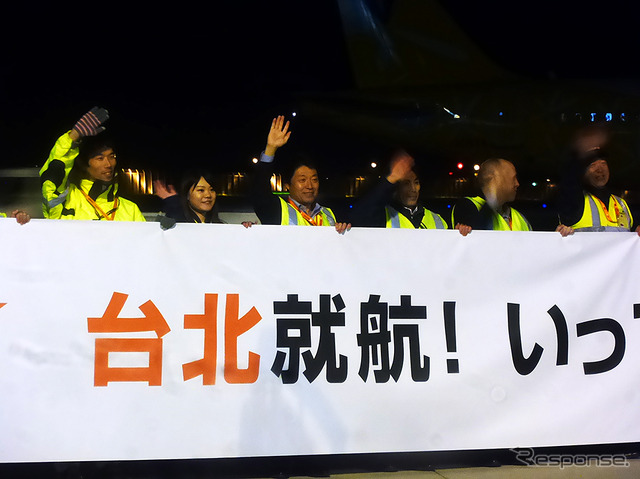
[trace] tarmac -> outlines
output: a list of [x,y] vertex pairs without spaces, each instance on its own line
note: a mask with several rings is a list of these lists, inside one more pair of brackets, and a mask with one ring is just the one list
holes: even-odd
[[[437,469],[433,471],[409,471],[343,474],[333,474],[329,476],[291,476],[287,479],[316,479],[320,477],[326,477],[332,479],[490,479],[573,479],[580,478],[584,479],[635,478],[640,478],[640,459],[629,460],[628,466],[610,466],[606,467],[573,465],[564,467],[554,466],[512,466],[459,468],[447,469]],[[252,478],[254,479],[268,479],[266,478]]]
[[428,453],[389,455],[371,454],[336,456],[312,456],[257,458],[239,458],[208,460],[172,460],[117,462],[0,464],[0,478],[121,479],[318,479],[473,479],[586,478],[640,478],[640,454],[614,448],[560,449],[536,450],[535,462],[529,460],[526,465],[522,465],[514,454],[499,451],[488,454],[484,451],[432,455]]

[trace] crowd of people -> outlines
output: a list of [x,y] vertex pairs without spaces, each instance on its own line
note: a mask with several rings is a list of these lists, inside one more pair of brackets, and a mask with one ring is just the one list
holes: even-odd
[[[320,185],[318,167],[310,158],[301,156],[280,168],[288,195],[273,195],[271,185],[271,177],[277,169],[276,151],[288,143],[291,136],[290,123],[281,115],[271,122],[266,144],[254,172],[250,196],[254,210],[261,224],[309,226],[331,226],[342,235],[353,226],[425,229],[457,229],[464,237],[474,230],[532,231],[531,225],[524,215],[510,205],[515,200],[519,185],[515,165],[504,158],[490,158],[481,164],[477,176],[478,196],[459,198],[452,210],[451,217],[446,219],[427,208],[421,200],[419,171],[412,156],[404,150],[396,150],[390,160],[388,174],[355,204],[347,218],[337,218],[331,208],[317,203]],[[40,172],[44,218],[125,221],[145,221],[145,217],[135,203],[121,196],[118,188],[115,147],[101,135],[109,118],[107,110],[95,107],[77,121],[73,128],[58,138]],[[576,136],[559,193],[557,231],[563,236],[584,231],[636,231],[640,236],[640,227],[634,223],[633,214],[627,202],[610,189],[606,147],[608,138],[603,129],[593,129]],[[191,169],[186,172],[178,189],[161,181],[154,181],[154,193],[162,199],[165,216],[171,222],[222,223],[215,208],[216,194],[211,173],[205,170]],[[23,225],[31,218],[24,210],[15,210],[9,215]],[[244,227],[250,227],[253,222],[244,222]]]

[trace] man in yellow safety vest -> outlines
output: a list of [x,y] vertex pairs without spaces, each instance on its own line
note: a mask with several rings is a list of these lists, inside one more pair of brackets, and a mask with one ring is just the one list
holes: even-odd
[[44,217],[50,219],[110,220],[123,221],[146,221],[136,204],[119,196],[118,191],[116,163],[116,155],[110,142],[95,136],[105,130],[103,123],[109,118],[107,110],[95,107],[81,118],[70,131],[59,137],[40,171]]
[[468,234],[472,229],[509,231],[531,231],[531,226],[524,216],[510,205],[515,199],[519,184],[515,166],[509,161],[499,158],[487,160],[480,165],[477,180],[483,195],[479,196],[462,198],[455,205],[452,211],[452,224],[464,235]]
[[273,119],[267,140],[267,145],[258,162],[253,180],[251,195],[255,212],[262,224],[292,225],[301,226],[333,226],[339,233],[343,233],[352,226],[347,223],[341,223],[337,221],[334,214],[330,208],[320,205],[317,201],[319,190],[319,178],[316,166],[307,158],[301,158],[290,167],[283,177],[288,195],[284,196],[276,196],[272,194],[270,180],[273,174],[273,162],[277,149],[285,145],[288,141],[291,134],[289,130],[289,120],[285,123],[283,115]]
[[615,194],[609,184],[610,174],[607,151],[603,148],[608,140],[608,132],[597,126],[579,131],[574,141],[572,154],[560,190],[558,204],[558,215],[561,226],[568,225],[577,232],[597,231],[622,232],[636,231],[640,236],[640,226],[635,224],[632,212],[625,199]]
[[426,208],[419,200],[421,187],[420,180],[416,172],[414,158],[405,151],[399,149],[392,157],[388,175],[380,180],[377,185],[354,206],[351,221],[353,225],[358,226],[417,229],[447,229],[447,223],[440,215]]

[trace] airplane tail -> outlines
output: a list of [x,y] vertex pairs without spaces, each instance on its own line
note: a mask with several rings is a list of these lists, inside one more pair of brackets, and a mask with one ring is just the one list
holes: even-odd
[[338,3],[354,77],[358,87],[365,88],[452,84],[514,79],[514,76],[491,61],[462,30],[436,0],[338,0]]

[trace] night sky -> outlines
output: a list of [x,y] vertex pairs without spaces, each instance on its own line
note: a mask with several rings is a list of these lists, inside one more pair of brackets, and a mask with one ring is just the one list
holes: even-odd
[[[328,0],[219,2],[200,4],[178,3],[135,11],[96,3],[88,11],[68,11],[61,7],[12,6],[2,20],[3,59],[0,80],[2,111],[0,126],[3,142],[2,167],[40,166],[56,138],[94,105],[105,106],[111,113],[107,131],[117,140],[120,165],[166,170],[190,164],[204,164],[221,171],[242,170],[263,147],[270,118],[279,113],[290,113],[295,107],[296,96],[302,92],[328,92],[355,89],[337,3]],[[598,10],[559,10],[556,6],[522,2],[451,2],[442,3],[467,33],[491,59],[518,74],[537,79],[637,77],[640,63],[634,58],[640,43],[632,7],[598,5]],[[382,12],[391,10],[394,1],[370,1]],[[304,132],[302,122],[295,127]]]
[[640,36],[638,32],[638,7],[632,3],[616,1],[600,2],[511,2],[505,1],[471,2],[453,0],[442,3],[471,37],[497,62],[518,73],[535,78],[640,78],[640,65],[633,58],[640,45]]

